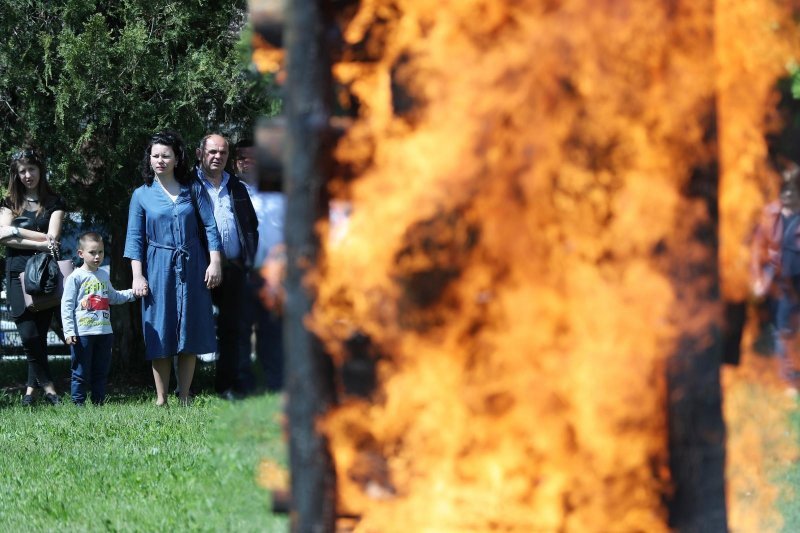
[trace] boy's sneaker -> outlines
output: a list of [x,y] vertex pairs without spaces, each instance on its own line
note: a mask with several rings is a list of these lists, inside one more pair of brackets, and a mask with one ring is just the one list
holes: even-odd
[[21,405],[25,407],[29,407],[33,405],[34,401],[34,397],[31,395],[27,394],[23,396],[21,403]]

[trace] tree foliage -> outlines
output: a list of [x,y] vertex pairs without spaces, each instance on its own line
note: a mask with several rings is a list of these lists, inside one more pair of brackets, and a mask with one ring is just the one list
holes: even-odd
[[246,3],[199,0],[124,0],[120,1],[72,0],[58,2],[42,0],[3,0],[3,16],[0,20],[1,34],[7,37],[0,42],[0,153],[7,154],[28,140],[42,147],[49,156],[51,179],[72,206],[103,222],[118,222],[128,205],[124,200],[139,182],[137,167],[147,135],[161,128],[175,128],[191,142],[208,131],[219,130],[235,137],[248,131],[257,115],[274,113],[276,101],[261,77],[249,74],[243,66],[237,43],[246,19]]

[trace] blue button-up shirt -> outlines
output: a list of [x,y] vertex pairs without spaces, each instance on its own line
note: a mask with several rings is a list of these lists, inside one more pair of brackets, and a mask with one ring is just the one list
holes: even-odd
[[215,221],[222,240],[223,250],[225,257],[230,260],[236,260],[241,258],[241,245],[236,225],[231,198],[227,186],[230,177],[228,173],[223,171],[220,187],[216,188],[205,176],[202,168],[198,168],[198,175],[202,184],[203,184],[211,199],[214,210]]
[[283,243],[284,239],[283,234],[286,201],[283,193],[277,192],[260,192],[245,184],[247,189],[258,220],[258,244],[254,265],[261,265],[273,247]]

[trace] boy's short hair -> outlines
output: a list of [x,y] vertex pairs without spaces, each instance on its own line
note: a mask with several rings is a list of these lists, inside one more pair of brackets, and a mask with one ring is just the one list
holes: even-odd
[[94,242],[104,244],[103,238],[98,232],[94,231],[87,231],[80,235],[78,239],[78,249],[83,250],[85,245],[89,242]]

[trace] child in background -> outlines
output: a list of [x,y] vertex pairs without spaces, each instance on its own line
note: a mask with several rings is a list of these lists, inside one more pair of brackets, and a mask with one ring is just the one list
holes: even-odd
[[104,245],[102,237],[97,232],[86,232],[79,237],[77,255],[84,260],[82,267],[75,270],[64,282],[64,290],[61,302],[61,312],[65,339],[71,350],[71,398],[76,405],[84,405],[87,394],[87,384],[90,385],[93,405],[104,404],[107,378],[110,367],[113,337],[110,319],[110,306],[135,300],[132,289],[117,291],[111,286],[108,273],[99,269],[104,259]]

